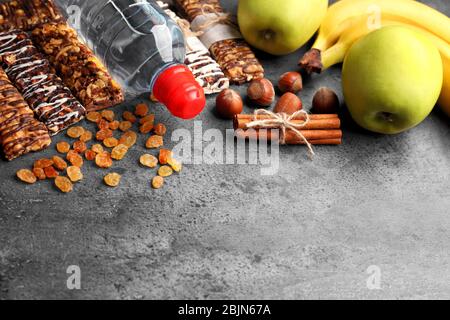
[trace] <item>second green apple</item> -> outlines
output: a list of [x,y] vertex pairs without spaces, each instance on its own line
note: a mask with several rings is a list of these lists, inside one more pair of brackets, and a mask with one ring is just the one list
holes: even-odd
[[245,39],[253,46],[261,50],[274,55],[285,55],[294,52],[307,42],[314,34],[318,29],[327,12],[328,4],[328,0],[284,0],[280,1],[266,0],[240,0],[238,10],[238,20],[241,31]]

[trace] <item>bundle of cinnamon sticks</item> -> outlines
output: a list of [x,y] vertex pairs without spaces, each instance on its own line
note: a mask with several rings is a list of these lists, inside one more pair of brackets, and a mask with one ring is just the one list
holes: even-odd
[[[309,120],[305,125],[306,115],[300,115],[291,120],[290,123],[300,125],[301,129],[298,130],[311,145],[338,145],[342,144],[342,140],[343,134],[341,128],[341,122],[337,114],[314,114],[309,116]],[[234,119],[234,128],[236,131],[236,137],[240,139],[252,140],[279,141],[280,137],[281,128],[278,126],[259,128],[249,128],[249,124],[253,123],[256,120],[269,120],[273,118],[269,115],[253,115],[239,114]],[[284,137],[284,144],[289,145],[294,145],[305,144],[305,140],[297,133],[293,130],[287,129]],[[275,136],[272,129],[277,129]]]

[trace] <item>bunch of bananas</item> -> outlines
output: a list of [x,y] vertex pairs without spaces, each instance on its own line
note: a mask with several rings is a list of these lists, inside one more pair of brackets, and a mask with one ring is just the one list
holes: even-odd
[[336,64],[343,62],[347,53],[355,42],[375,30],[392,25],[403,25],[422,33],[428,37],[440,51],[444,68],[444,81],[439,103],[445,112],[450,116],[450,18],[436,10],[422,3],[412,0],[340,0],[329,7],[328,12],[320,28],[318,37],[311,50],[307,52],[299,62],[300,66],[304,68],[310,73],[315,72],[319,73]]

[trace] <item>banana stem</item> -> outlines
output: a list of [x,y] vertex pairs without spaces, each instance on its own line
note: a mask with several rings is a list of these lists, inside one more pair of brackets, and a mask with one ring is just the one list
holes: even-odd
[[345,58],[346,53],[350,47],[351,46],[345,43],[338,43],[321,54],[322,58],[322,60],[321,58],[323,68],[322,69],[323,72],[332,66],[343,62]]

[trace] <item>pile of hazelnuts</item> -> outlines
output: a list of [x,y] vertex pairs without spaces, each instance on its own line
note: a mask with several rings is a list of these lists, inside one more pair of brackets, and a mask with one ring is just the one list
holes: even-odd
[[[281,76],[278,82],[278,88],[283,94],[276,104],[274,110],[275,113],[281,113],[292,114],[303,109],[303,105],[302,100],[296,95],[303,90],[303,82],[301,74],[297,72],[287,72]],[[253,80],[250,84],[247,90],[247,96],[250,102],[259,107],[270,107],[275,100],[276,95],[274,86],[270,80],[263,78],[264,79]],[[243,113],[243,100],[239,93],[231,89],[226,89],[217,96],[216,103],[216,111],[219,116],[226,119],[232,119],[237,115]],[[312,112],[316,114],[332,114],[337,113],[340,105],[339,98],[332,89],[323,87],[319,89],[314,96],[312,104]]]

